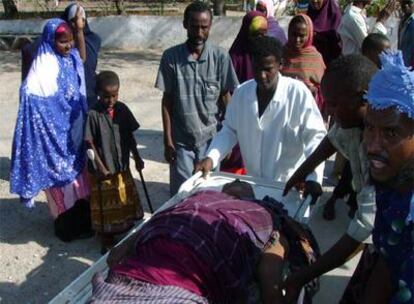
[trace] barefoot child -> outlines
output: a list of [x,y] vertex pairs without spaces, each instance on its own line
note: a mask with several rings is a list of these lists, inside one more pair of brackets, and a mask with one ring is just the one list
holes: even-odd
[[90,161],[89,168],[92,187],[91,202],[92,228],[103,236],[103,246],[110,246],[114,235],[125,232],[133,226],[134,221],[143,217],[143,213],[138,193],[129,168],[129,160],[131,151],[138,171],[144,169],[144,163],[139,154],[136,141],[134,135],[140,126],[127,106],[118,100],[118,95],[120,83],[117,74],[111,71],[103,71],[97,77],[97,86],[98,104],[89,112],[85,132],[85,141],[89,148],[88,153]]

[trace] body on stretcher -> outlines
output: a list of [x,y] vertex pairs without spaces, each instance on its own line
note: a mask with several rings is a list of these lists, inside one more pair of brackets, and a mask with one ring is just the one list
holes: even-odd
[[[220,191],[223,185],[238,179],[242,181],[247,182],[252,186],[257,199],[261,199],[267,195],[283,203],[290,216],[296,220],[303,223],[307,223],[312,213],[310,204],[311,198],[303,200],[299,192],[294,191],[290,191],[286,197],[282,197],[284,184],[262,179],[219,172],[220,173],[213,173],[206,179],[202,178],[199,172],[185,182],[181,187],[178,193],[159,208],[156,213],[173,206],[192,193],[200,189],[208,189]],[[87,303],[92,294],[92,286],[91,281],[94,274],[98,272],[108,272],[108,267],[106,261],[108,253],[103,256],[48,303],[53,304]],[[130,233],[119,243],[121,243],[131,234],[140,229],[151,216],[150,214],[146,213],[143,220],[139,222],[136,228],[132,229]]]

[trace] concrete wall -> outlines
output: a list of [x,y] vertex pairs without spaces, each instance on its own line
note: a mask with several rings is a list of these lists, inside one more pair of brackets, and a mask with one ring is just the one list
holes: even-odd
[[[182,17],[172,16],[107,16],[109,17],[88,18],[90,26],[102,39],[102,46],[105,48],[130,49],[142,48],[159,49],[164,49],[182,42],[186,40],[186,33],[182,24]],[[213,25],[210,35],[210,41],[215,44],[226,48],[230,47],[239,30],[241,23],[241,17],[218,17],[213,19]],[[11,21],[0,20],[0,35],[5,34],[15,35],[30,34],[37,34],[41,33],[45,20],[35,19],[33,20],[9,20]],[[288,17],[282,17],[280,21],[282,25],[286,28],[290,18]]]
[[[89,22],[92,30],[101,36],[104,48],[129,49],[135,49],[137,48],[164,49],[182,42],[186,39],[186,33],[182,25],[182,18],[175,16],[107,16],[109,17],[90,18]],[[215,44],[225,48],[229,48],[237,34],[241,24],[241,17],[221,17],[213,19],[213,27],[210,34],[210,41]],[[11,34],[15,35],[40,33],[46,20],[12,20],[10,21],[0,20],[0,34]],[[387,25],[393,46],[396,46],[398,26],[398,19],[390,19]],[[279,18],[279,22],[286,32],[290,17],[285,16]],[[375,20],[371,19],[370,24]]]

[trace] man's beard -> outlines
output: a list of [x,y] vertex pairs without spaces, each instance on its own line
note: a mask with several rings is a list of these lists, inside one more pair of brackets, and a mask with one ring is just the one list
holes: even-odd
[[410,160],[404,165],[396,176],[387,181],[380,183],[391,188],[396,189],[405,189],[409,190],[414,189],[414,160]]

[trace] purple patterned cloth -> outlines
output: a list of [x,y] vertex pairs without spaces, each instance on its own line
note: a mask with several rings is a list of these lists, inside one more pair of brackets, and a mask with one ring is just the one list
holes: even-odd
[[148,241],[158,238],[169,238],[189,246],[199,257],[205,263],[211,268],[220,289],[215,291],[213,300],[230,303],[239,297],[242,289],[252,278],[256,265],[261,253],[273,230],[273,223],[271,214],[263,207],[258,204],[233,198],[223,193],[205,190],[197,193],[185,199],[177,206],[155,215],[138,233],[137,242],[137,247]]
[[110,273],[107,280],[105,282],[101,273],[97,273],[93,278],[92,283],[92,297],[88,303],[91,304],[171,304],[180,304],[184,303],[189,304],[205,304],[209,303],[208,300],[191,292],[179,287],[158,285],[148,283],[132,279],[118,274]]

